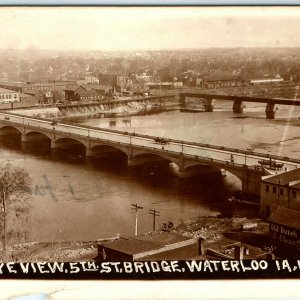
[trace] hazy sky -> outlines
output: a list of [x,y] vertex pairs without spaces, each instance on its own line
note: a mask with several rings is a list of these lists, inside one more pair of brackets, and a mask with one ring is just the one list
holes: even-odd
[[240,46],[245,47],[300,47],[300,7],[271,7],[267,8],[253,7],[236,8],[228,7],[223,8],[185,7],[142,7],[138,8],[122,7],[107,8],[103,7],[57,7],[48,8],[0,7],[1,38],[0,48],[27,48],[32,46],[44,49],[88,49],[110,50],[183,48],[228,47]]

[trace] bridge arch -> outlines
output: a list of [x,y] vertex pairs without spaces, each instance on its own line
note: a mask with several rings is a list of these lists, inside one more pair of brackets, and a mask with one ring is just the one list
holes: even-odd
[[225,164],[220,165],[216,164],[211,164],[206,162],[200,163],[202,162],[188,162],[184,165],[183,170],[184,172],[195,173],[196,175],[198,170],[200,174],[204,170],[203,174],[205,173],[205,169],[207,169],[207,172],[214,173],[222,172],[221,171],[222,169],[238,178],[238,179],[242,181],[243,179],[244,174],[243,170],[238,169],[233,166],[229,164],[223,165]]
[[3,135],[9,135],[22,134],[22,132],[20,128],[14,126],[4,125],[0,125],[0,134]]
[[52,141],[52,137],[48,134],[43,132],[35,131],[26,131],[25,136],[24,134],[23,140],[27,140],[31,141],[38,140],[45,140],[50,142]]
[[128,147],[123,146],[119,145],[99,144],[97,144],[87,149],[87,156],[94,157],[111,159],[112,158],[118,158],[122,160],[126,160],[127,161],[129,157],[129,151]]
[[117,145],[113,144],[101,143],[102,144],[97,144],[90,147],[89,149],[93,151],[119,151],[125,154],[127,155],[125,156],[129,156],[129,147],[127,146]]
[[51,148],[56,149],[54,148],[61,149],[78,148],[86,149],[86,145],[79,140],[67,137],[62,137],[57,139],[51,143]]
[[131,156],[128,164],[132,166],[137,165],[148,164],[146,163],[162,162],[164,161],[170,163],[173,161],[171,159],[165,156],[160,154],[156,154],[149,152],[145,152],[143,153],[139,153]]

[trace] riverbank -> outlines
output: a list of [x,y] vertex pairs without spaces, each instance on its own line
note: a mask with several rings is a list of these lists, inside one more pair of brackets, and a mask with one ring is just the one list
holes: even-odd
[[[217,252],[231,253],[226,245],[242,243],[251,249],[253,255],[261,255],[267,251],[268,246],[268,232],[269,228],[267,223],[256,217],[235,217],[229,218],[218,216],[202,217],[200,216],[196,218],[181,220],[180,224],[168,230],[172,233],[192,238],[203,238],[204,242],[205,248]],[[88,242],[76,241],[74,242],[54,242],[32,243],[19,245],[9,248],[9,260],[20,262],[35,262],[40,261],[51,262],[55,261],[62,262],[91,261],[98,255],[98,241],[92,241]],[[246,228],[251,224],[254,228],[250,230]],[[151,232],[144,234],[147,235],[151,234]],[[201,257],[196,258],[201,260]]]
[[131,116],[135,116],[148,115],[167,111],[178,110],[180,105],[174,104],[175,105],[156,106],[156,105],[149,107],[135,108],[133,109],[127,106],[122,106],[112,109],[108,110],[104,110],[100,112],[88,113],[87,114],[79,113],[70,114],[67,116],[58,116],[56,119],[61,121],[74,122],[78,121],[93,118],[91,119],[104,118],[111,118]]
[[91,118],[120,117],[127,116],[144,115],[162,112],[177,109],[181,108],[180,107],[179,103],[166,102],[162,103],[158,103],[150,104],[152,103],[132,101],[122,105],[118,104],[117,106],[113,105],[103,105],[99,103],[95,103],[95,106],[90,106],[76,107],[65,109],[58,107],[34,107],[7,111],[13,113],[40,118],[52,119],[64,121],[75,121],[83,119]]

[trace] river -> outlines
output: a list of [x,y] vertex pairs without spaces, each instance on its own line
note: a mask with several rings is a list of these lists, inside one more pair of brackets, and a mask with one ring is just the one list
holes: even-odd
[[[30,200],[31,206],[31,218],[27,225],[29,231],[28,242],[37,241],[51,241],[92,240],[120,235],[134,235],[135,214],[131,204],[137,204],[144,208],[139,211],[138,228],[139,233],[144,233],[152,230],[153,217],[149,213],[149,209],[154,209],[160,212],[160,216],[156,219],[157,229],[162,224],[171,221],[176,224],[180,223],[180,219],[192,218],[198,216],[217,215],[221,213],[231,214],[233,209],[227,200],[235,189],[241,188],[239,180],[231,174],[225,176],[199,177],[182,180],[169,176],[167,166],[158,171],[151,168],[127,168],[123,163],[109,163],[103,160],[85,161],[76,161],[56,158],[47,153],[23,153],[19,147],[4,144],[0,148],[2,161],[10,160],[13,164],[22,167],[29,172],[32,178],[33,194]],[[293,107],[280,107],[274,120],[265,120],[264,105],[248,104],[243,115],[236,115],[232,113],[230,102],[216,102],[214,113],[184,113],[177,110],[142,116],[132,116],[113,118],[88,119],[79,122],[88,125],[109,128],[198,142],[246,149],[251,148],[257,151],[299,158],[299,143],[300,109]],[[43,186],[51,186],[51,192]]]

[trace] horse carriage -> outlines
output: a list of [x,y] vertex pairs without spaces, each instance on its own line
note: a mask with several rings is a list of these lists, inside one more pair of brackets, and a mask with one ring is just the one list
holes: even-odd
[[277,162],[277,161],[271,159],[271,158],[268,160],[259,160],[258,163],[263,166],[272,170],[278,170],[282,169],[282,168],[284,164],[282,163]]
[[157,137],[157,138],[154,139],[154,142],[158,144],[164,145],[169,144],[169,141],[165,139]]

